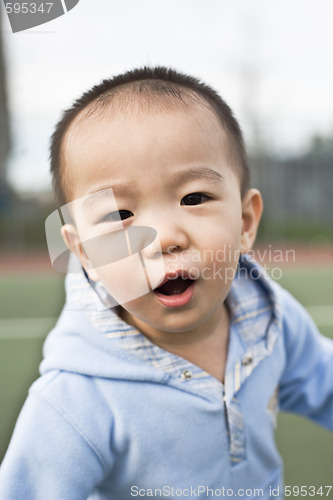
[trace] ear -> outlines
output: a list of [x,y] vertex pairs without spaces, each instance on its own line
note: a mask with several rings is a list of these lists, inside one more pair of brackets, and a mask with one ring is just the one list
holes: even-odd
[[256,189],[250,189],[245,193],[242,204],[242,222],[241,245],[241,253],[245,253],[249,251],[252,247],[255,241],[257,231],[262,213],[263,207],[263,203],[262,198],[260,192]]
[[66,224],[61,227],[61,234],[66,245],[79,259],[83,268],[84,268],[88,275],[91,280],[95,281],[99,281],[99,278],[88,257],[81,241],[79,235],[75,226],[71,224]]

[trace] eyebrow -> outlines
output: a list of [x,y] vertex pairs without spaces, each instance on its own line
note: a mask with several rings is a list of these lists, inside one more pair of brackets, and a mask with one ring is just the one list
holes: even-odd
[[[209,181],[214,184],[217,184],[224,181],[224,177],[218,172],[208,167],[200,166],[196,167],[191,167],[185,170],[172,174],[172,184],[185,184],[193,180],[200,179],[204,179]],[[82,204],[82,209],[87,210],[96,199],[102,198],[106,197],[106,198],[110,197],[110,191],[112,191],[112,195],[124,196],[133,194],[134,189],[125,183],[119,183],[112,186],[113,187],[108,186],[102,187],[96,192],[92,193]]]
[[204,179],[216,184],[224,181],[222,174],[208,167],[200,166],[196,167],[191,167],[185,170],[178,172],[172,176],[173,178],[173,182],[179,184],[184,184],[192,180],[200,179]]
[[[98,191],[91,194],[87,196],[87,197],[84,201],[81,206],[81,209],[88,210],[91,206],[97,199],[104,198],[113,198],[116,204],[116,202],[114,194],[114,189],[109,186],[105,187],[101,187]],[[128,191],[130,190],[126,188],[126,185],[122,185],[124,186],[122,187]]]

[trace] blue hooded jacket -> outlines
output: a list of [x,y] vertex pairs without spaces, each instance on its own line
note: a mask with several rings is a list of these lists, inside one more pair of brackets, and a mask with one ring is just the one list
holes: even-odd
[[133,497],[148,498],[226,497],[231,495],[235,498],[283,498],[282,463],[274,441],[275,420],[277,408],[302,414],[333,431],[333,342],[321,336],[307,313],[291,295],[267,278],[257,264],[243,258],[227,298],[231,319],[229,348],[224,385],[192,363],[154,345],[139,332],[123,321],[110,309],[96,308],[99,300],[83,273],[68,275],[66,279],[67,299],[64,309],[55,327],[46,340],[40,378],[33,384],[19,417],[8,451],[0,470],[0,500],[128,500]]

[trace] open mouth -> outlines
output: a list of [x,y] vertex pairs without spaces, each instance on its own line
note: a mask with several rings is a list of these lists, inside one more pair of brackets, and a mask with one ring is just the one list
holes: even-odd
[[184,293],[187,288],[189,288],[193,282],[193,280],[188,278],[184,278],[180,276],[175,279],[170,279],[166,281],[166,282],[156,289],[155,288],[155,292],[157,292],[163,295],[169,296],[172,295],[178,295]]
[[154,292],[155,296],[160,303],[165,306],[170,308],[179,307],[186,305],[191,299],[193,295],[194,291],[195,284],[195,280],[191,279],[185,272],[182,276],[172,275],[167,276],[160,286],[155,289]]

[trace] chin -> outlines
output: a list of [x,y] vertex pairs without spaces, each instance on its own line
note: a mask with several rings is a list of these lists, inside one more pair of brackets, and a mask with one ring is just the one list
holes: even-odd
[[183,333],[188,332],[198,327],[206,320],[202,320],[202,315],[198,315],[197,310],[195,314],[193,314],[193,311],[179,311],[170,311],[167,317],[159,318],[155,320],[152,318],[150,319],[146,318],[141,320],[143,321],[152,327],[161,331],[172,333]]

